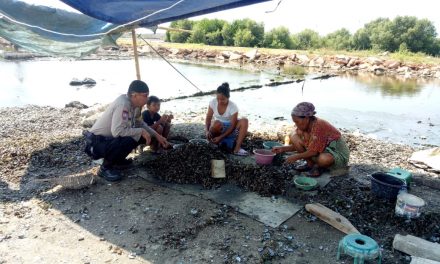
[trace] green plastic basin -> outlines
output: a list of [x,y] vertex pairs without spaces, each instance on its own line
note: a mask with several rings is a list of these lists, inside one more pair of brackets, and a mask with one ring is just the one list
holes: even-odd
[[314,189],[317,185],[318,184],[316,180],[312,178],[308,177],[304,177],[303,176],[295,178],[294,183],[297,188],[304,190],[310,190]]
[[267,141],[263,142],[263,145],[264,149],[272,149],[273,147],[282,146],[284,146],[280,143],[275,141]]

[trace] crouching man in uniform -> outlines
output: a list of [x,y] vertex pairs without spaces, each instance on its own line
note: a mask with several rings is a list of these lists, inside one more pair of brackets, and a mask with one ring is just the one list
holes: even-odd
[[149,89],[146,83],[139,80],[134,80],[130,85],[127,94],[119,96],[105,111],[88,132],[85,132],[86,140],[86,153],[94,159],[105,158],[99,170],[98,175],[109,181],[119,181],[123,177],[118,173],[118,169],[125,168],[132,164],[132,159],[125,159],[131,151],[141,144],[150,145],[152,135],[162,146],[167,147],[168,143],[165,138],[158,134],[145,123],[136,119],[135,115],[136,109],[145,105],[149,95]]

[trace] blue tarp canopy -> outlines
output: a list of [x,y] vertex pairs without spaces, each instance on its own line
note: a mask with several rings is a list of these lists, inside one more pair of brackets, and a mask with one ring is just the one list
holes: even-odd
[[116,24],[124,24],[141,19],[137,24],[140,26],[154,26],[166,22],[205,14],[263,2],[270,0],[179,0],[60,0],[63,2],[89,16],[105,21]]
[[22,1],[14,0],[0,0],[0,36],[17,45],[30,51],[41,54],[61,56],[80,57],[95,51],[98,47],[106,45],[115,45],[115,41],[122,33],[104,34],[118,26],[113,24],[90,17],[82,14],[40,5],[32,5]]
[[150,27],[166,22],[233,8],[268,1],[270,0],[209,0],[205,1],[197,0],[60,0],[81,12],[82,14],[40,5],[31,5],[22,0],[0,0],[0,36],[22,47],[34,52],[52,55],[77,57],[88,54],[104,44],[111,44],[121,35],[121,31],[136,27]]
[[22,1],[14,0],[0,0],[0,12],[20,23],[31,25],[36,27],[27,27],[32,31],[46,38],[57,41],[74,42],[80,42],[100,38],[100,36],[89,36],[92,35],[107,32],[117,26],[110,23],[103,21],[78,13],[71,12],[64,10],[41,5],[32,5]]

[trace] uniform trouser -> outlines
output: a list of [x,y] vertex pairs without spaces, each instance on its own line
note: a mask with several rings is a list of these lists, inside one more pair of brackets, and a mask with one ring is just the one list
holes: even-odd
[[138,146],[138,145],[146,143],[145,139],[141,137],[140,141],[136,141],[131,137],[119,137],[115,138],[111,137],[106,137],[95,135],[91,133],[86,133],[86,153],[90,155],[93,159],[97,159],[104,158],[103,166],[110,167],[113,165],[118,163],[126,158],[130,152]]

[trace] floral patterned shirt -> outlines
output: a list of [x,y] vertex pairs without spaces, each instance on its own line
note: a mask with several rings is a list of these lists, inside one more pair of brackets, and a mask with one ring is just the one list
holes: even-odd
[[329,144],[333,141],[337,140],[341,138],[341,133],[333,126],[328,122],[322,119],[317,118],[312,121],[312,127],[308,137],[303,137],[304,142],[307,149],[311,151],[322,153]]

